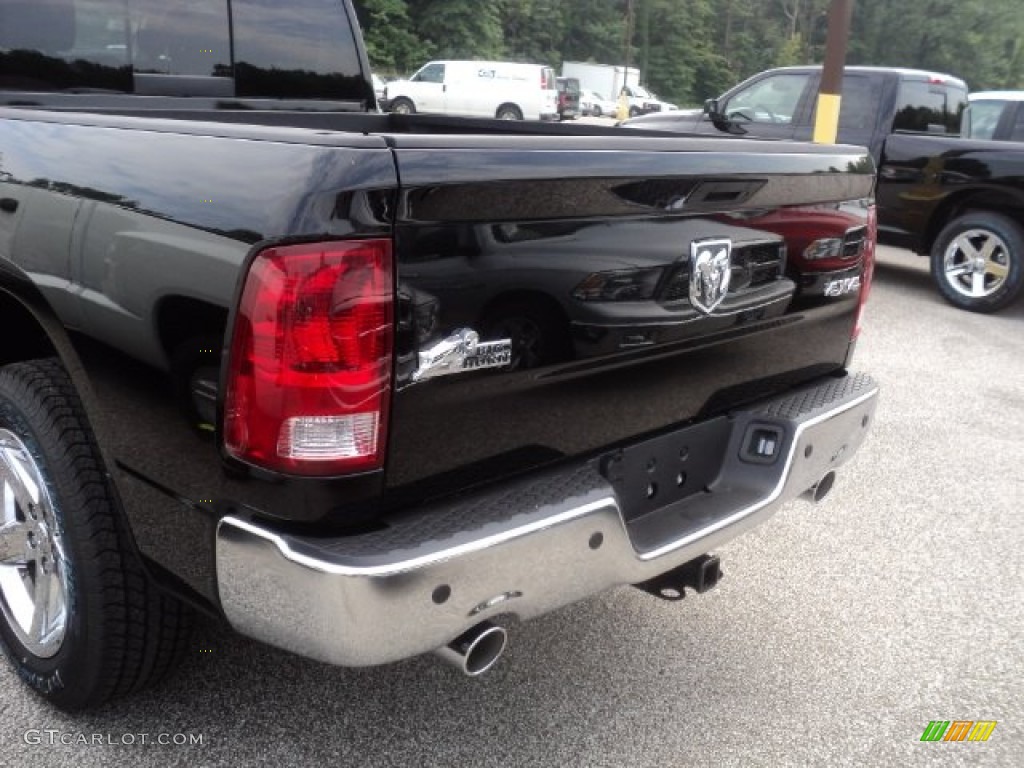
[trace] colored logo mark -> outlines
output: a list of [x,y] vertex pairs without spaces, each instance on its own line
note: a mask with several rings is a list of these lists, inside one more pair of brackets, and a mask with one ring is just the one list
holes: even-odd
[[997,721],[929,721],[919,741],[935,742],[940,741],[987,741],[997,725]]

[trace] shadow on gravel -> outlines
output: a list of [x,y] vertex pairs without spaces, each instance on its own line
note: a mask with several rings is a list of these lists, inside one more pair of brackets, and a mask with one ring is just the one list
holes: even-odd
[[942,301],[927,269],[899,263],[879,261],[876,265],[874,279],[877,283],[912,293],[923,298],[927,297],[938,302]]
[[[953,309],[939,294],[930,273],[927,259],[923,257],[890,257],[882,255],[876,262],[875,275],[875,285],[897,290],[905,297],[912,296],[926,300],[931,303],[948,306]],[[999,312],[995,316],[1006,318],[1024,318],[1024,296],[1011,306]]]
[[[730,666],[708,643],[678,633],[660,612],[676,615],[679,608],[623,588],[527,623],[510,625],[510,648],[492,672],[472,680],[431,655],[374,668],[344,669],[309,661],[243,638],[211,620],[202,620],[195,634],[195,650],[176,673],[163,685],[90,714],[69,719],[75,731],[203,733],[203,746],[161,751],[160,765],[169,759],[190,765],[337,765],[341,766],[506,765],[510,762],[548,763],[551,750],[585,744],[595,733],[637,728],[636,717],[651,717],[663,707],[657,702],[677,699],[709,671]],[[639,653],[631,638],[641,624],[646,642],[670,647],[669,653]],[[644,701],[632,698],[643,689]]]

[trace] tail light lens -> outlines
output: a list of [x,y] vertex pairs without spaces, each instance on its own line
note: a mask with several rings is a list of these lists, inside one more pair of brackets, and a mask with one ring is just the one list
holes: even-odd
[[224,441],[227,452],[242,461],[276,471],[300,475],[325,476],[379,468],[383,462],[390,390],[393,340],[393,282],[392,249],[388,239],[294,245],[263,250],[253,261],[245,281],[233,329],[224,412]]
[[852,339],[856,340],[860,333],[864,308],[871,289],[875,262],[875,252],[877,241],[877,215],[875,205],[871,205],[868,210],[866,231],[863,246],[863,269],[859,296]]

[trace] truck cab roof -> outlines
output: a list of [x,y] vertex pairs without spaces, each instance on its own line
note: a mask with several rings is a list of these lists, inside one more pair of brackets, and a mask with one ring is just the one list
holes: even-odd
[[1000,91],[987,91],[971,93],[968,97],[969,101],[995,100],[1008,101],[1024,101],[1024,91],[1015,91],[1004,90]]
[[[896,75],[905,80],[921,80],[959,86],[967,89],[965,81],[950,74],[913,68],[857,65],[848,65],[844,67],[844,72],[851,74],[861,73],[866,74],[875,73]],[[822,65],[801,65],[773,68],[764,72],[821,72]]]

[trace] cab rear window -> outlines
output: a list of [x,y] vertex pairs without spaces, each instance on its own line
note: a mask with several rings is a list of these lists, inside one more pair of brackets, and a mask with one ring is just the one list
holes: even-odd
[[918,80],[901,80],[899,90],[895,117],[893,126],[894,130],[948,134],[958,134],[962,115],[967,103],[967,91],[953,83]]
[[0,0],[0,89],[24,91],[60,91],[93,90],[129,92],[132,86],[129,46],[130,30],[124,0]]
[[339,0],[290,0],[286,4],[276,0],[231,0],[234,35],[235,73],[237,96],[301,98],[345,98],[359,87],[361,70],[355,41]]
[[161,0],[0,0],[0,89],[14,91],[107,92],[181,96],[212,95],[263,98],[362,100],[365,86],[356,40],[342,0],[190,0],[179,4]]

